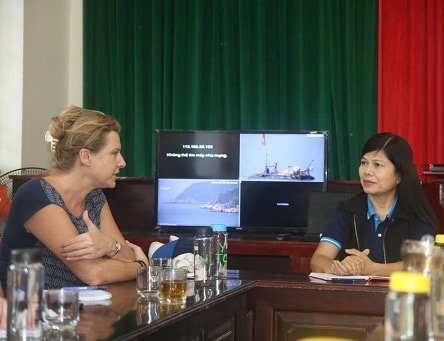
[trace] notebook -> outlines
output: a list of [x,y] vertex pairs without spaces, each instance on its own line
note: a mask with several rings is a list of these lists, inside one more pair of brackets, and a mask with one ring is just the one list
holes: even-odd
[[391,278],[388,276],[366,275],[349,275],[343,276],[327,273],[321,273],[311,272],[309,275],[310,278],[314,278],[337,283],[350,283],[367,282],[379,280],[380,281],[387,281]]

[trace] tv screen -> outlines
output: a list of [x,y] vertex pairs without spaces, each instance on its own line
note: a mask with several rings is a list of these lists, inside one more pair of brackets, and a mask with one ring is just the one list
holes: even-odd
[[327,157],[328,135],[327,131],[230,131],[190,130],[157,130],[156,185],[155,197],[156,211],[156,224],[158,228],[179,230],[216,224],[225,224],[230,230],[256,230],[266,232],[290,232],[304,234],[307,221],[308,197],[310,192],[325,191],[327,186]]

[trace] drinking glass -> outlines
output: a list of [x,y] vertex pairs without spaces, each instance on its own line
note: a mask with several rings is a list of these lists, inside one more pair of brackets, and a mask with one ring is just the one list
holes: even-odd
[[154,266],[144,267],[138,268],[136,280],[137,284],[137,289],[139,298],[149,300],[153,299],[157,299],[159,292],[159,268]]
[[186,302],[187,270],[182,268],[178,269],[170,268],[161,269],[161,273],[159,295],[160,302],[164,304],[180,305],[184,305]]

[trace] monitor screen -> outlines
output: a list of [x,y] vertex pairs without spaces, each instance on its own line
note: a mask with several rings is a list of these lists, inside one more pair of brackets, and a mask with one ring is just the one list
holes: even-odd
[[308,196],[310,192],[325,191],[327,186],[327,155],[328,135],[326,131],[305,132],[301,131],[225,131],[188,130],[157,130],[156,181],[155,199],[156,211],[156,224],[158,228],[184,229],[217,224],[225,224],[229,229],[242,230],[258,230],[270,232],[286,231],[303,233],[307,222]]

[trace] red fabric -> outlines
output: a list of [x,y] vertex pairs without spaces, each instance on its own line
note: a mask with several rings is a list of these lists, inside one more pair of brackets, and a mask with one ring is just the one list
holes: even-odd
[[444,0],[379,0],[378,85],[378,132],[389,131],[402,136],[408,140],[414,150],[414,160],[421,175],[424,165],[431,163],[444,163]]

